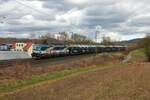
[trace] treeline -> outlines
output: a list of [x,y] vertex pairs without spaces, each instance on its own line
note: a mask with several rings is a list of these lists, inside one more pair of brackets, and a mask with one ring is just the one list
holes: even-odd
[[[31,34],[31,38],[30,36],[31,39],[17,38],[0,38],[0,44],[5,43],[23,42],[30,42],[38,44],[45,44],[49,45],[54,44],[86,44],[84,45],[88,44],[88,45],[92,44],[90,45],[95,44],[110,45],[115,45],[116,43],[116,41],[111,39],[111,37],[106,36],[102,38],[102,39],[101,43],[97,42],[96,42],[93,40],[84,35],[83,35],[76,33],[58,32],[60,33],[48,33],[38,37],[38,38],[34,35],[36,34]],[[38,39],[35,39],[36,38]]]
[[39,43],[41,42],[37,39],[31,39],[17,38],[0,38],[0,44],[11,44],[17,42],[30,42]]
[[49,33],[40,37],[40,39],[41,39],[43,44],[95,44],[95,42],[83,35],[75,33],[71,33],[69,34],[65,32],[60,32],[56,34],[51,34]]

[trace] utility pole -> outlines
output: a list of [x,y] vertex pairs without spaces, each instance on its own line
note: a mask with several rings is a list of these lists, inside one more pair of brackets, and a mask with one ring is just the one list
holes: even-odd
[[97,29],[95,33],[95,42],[98,43],[100,41],[98,41],[100,33],[100,30]]
[[95,38],[95,42],[98,43],[98,37],[101,32],[102,28],[102,27],[98,25],[97,27],[96,25],[96,29]]
[[[96,45],[97,46],[98,43],[98,37],[102,28],[100,27],[102,26],[96,26],[95,39]],[[96,55],[97,55],[98,51],[98,50],[96,46]]]
[[97,42],[98,31],[96,29],[95,36],[95,41],[97,44],[98,40]]

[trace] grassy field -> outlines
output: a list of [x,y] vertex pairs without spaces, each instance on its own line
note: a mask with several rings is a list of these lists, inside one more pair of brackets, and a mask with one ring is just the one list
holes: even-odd
[[[1,93],[4,92],[8,93],[9,92],[13,90],[16,92],[13,92],[0,97],[0,100],[150,100],[150,64],[148,63],[142,63],[140,64],[126,64],[119,67],[120,65],[113,66],[109,67],[105,67],[101,68],[97,67],[93,68],[83,68],[69,71],[65,71],[59,72],[53,74],[40,76],[39,77],[35,77],[32,79],[25,82],[19,82],[11,86],[9,83],[8,86],[3,86],[1,85]],[[26,87],[24,86],[28,85],[28,87],[20,89],[21,87]],[[19,89],[19,91],[15,91],[17,90],[15,89]],[[2,90],[2,87],[6,87],[4,88]],[[40,84],[35,84],[38,83]]]
[[[38,75],[34,75],[31,77],[27,79],[4,81],[0,83],[0,100],[150,100],[150,63],[143,62],[131,63],[125,63],[112,60],[115,57],[111,57],[111,63],[106,64],[102,64],[102,65],[97,62],[93,63],[97,65],[95,65],[87,67],[88,66],[74,68],[72,69],[67,70],[67,69],[59,71],[44,74]],[[138,56],[142,57],[144,55],[138,50],[130,53],[131,56],[135,58],[140,57]],[[106,60],[104,58],[101,62]],[[85,60],[84,63],[86,63]]]
[[0,95],[12,93],[17,91],[21,89],[23,89],[27,87],[31,87],[35,85],[36,84],[40,83],[41,84],[43,82],[53,80],[53,81],[67,76],[74,75],[90,71],[92,71],[96,70],[97,67],[89,67],[85,68],[81,68],[72,70],[66,70],[58,72],[55,72],[47,74],[33,76],[32,78],[25,80],[11,81],[6,83],[6,82],[0,84]]
[[145,54],[144,54],[142,49],[137,49],[139,50],[135,50],[130,53],[131,57],[132,57],[132,61],[141,61],[146,60],[146,58]]

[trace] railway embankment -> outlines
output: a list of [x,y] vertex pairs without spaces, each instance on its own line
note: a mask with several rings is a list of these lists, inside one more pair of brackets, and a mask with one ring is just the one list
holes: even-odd
[[0,61],[3,60],[8,60],[21,59],[27,59],[32,57],[30,56],[26,53],[25,52],[13,51],[0,51]]

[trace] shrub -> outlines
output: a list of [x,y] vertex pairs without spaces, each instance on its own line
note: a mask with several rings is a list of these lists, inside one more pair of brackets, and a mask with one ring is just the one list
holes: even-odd
[[140,41],[139,45],[142,49],[143,47],[143,51],[147,59],[147,61],[149,61],[150,63],[150,36],[147,35],[147,36]]

